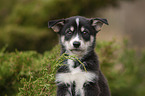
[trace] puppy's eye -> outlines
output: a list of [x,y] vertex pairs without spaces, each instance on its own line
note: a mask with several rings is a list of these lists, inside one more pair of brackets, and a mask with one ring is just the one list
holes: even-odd
[[72,35],[72,33],[73,32],[69,31],[65,34],[70,35]]
[[84,30],[83,35],[88,35],[88,33],[89,32],[85,31]]

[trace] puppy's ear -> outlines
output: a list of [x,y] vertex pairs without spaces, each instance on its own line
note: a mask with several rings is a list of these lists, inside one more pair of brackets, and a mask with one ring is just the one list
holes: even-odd
[[100,31],[103,24],[109,25],[107,19],[99,18],[93,18],[92,20],[91,18],[91,23],[93,27],[94,27],[97,32]]
[[48,21],[48,28],[52,28],[54,31],[55,32],[59,32],[62,27],[63,27],[65,20],[66,19],[59,19],[61,20],[56,20]]

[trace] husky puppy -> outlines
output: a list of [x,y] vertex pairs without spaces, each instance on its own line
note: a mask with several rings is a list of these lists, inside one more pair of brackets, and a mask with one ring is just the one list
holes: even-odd
[[106,19],[98,18],[91,18],[91,19],[80,16],[75,16],[68,18],[64,19],[54,20],[48,22],[48,28],[52,28],[53,30],[59,34],[61,47],[61,54],[65,53],[69,55],[74,55],[78,57],[80,61],[84,64],[87,71],[85,71],[85,70],[82,64],[81,64],[77,61],[69,59],[64,62],[65,65],[60,67],[57,72],[56,76],[57,90],[57,96],[111,96],[107,82],[99,67],[99,64],[97,56],[94,50],[96,38],[96,34],[100,31],[103,24],[107,24],[108,26],[108,23]]

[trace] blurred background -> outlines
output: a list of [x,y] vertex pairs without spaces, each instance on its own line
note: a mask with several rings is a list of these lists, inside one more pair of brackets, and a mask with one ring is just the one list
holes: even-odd
[[122,39],[126,38],[129,40],[129,44],[131,47],[135,47],[140,48],[144,47],[144,37],[145,31],[144,27],[145,21],[144,17],[145,17],[144,9],[145,1],[143,0],[89,0],[78,0],[80,1],[74,0],[35,0],[36,1],[30,0],[13,0],[9,1],[5,0],[1,0],[0,3],[0,48],[1,48],[6,45],[8,45],[7,51],[14,51],[15,49],[22,50],[36,50],[42,54],[45,50],[49,50],[58,42],[57,37],[55,33],[51,32],[51,30],[47,28],[47,23],[50,19],[51,20],[70,17],[70,16],[79,15],[92,18],[93,17],[98,17],[107,18],[110,25],[108,26],[104,26],[104,27],[100,33],[99,39],[108,41],[115,37],[118,42],[122,41]]
[[[77,15],[84,16],[89,18],[98,17],[105,18],[109,21],[109,26],[103,26],[102,30],[99,34],[97,38],[98,41],[114,42],[118,46],[124,46],[119,49],[124,48],[121,56],[119,60],[121,60],[122,62],[114,67],[117,69],[122,70],[122,64],[130,64],[123,67],[132,68],[134,69],[129,69],[128,73],[121,76],[128,79],[117,82],[115,82],[116,79],[109,78],[110,82],[114,80],[114,83],[110,83],[112,94],[112,96],[144,96],[145,94],[144,90],[145,90],[144,84],[145,77],[144,72],[145,64],[145,51],[144,53],[145,45],[145,10],[144,12],[145,6],[145,0],[0,0],[0,50],[6,46],[6,52],[15,52],[16,50],[21,51],[28,51],[33,50],[43,54],[44,52],[52,49],[58,42],[58,36],[50,29],[48,29],[48,21],[51,20],[59,19]],[[4,90],[3,95],[9,93],[6,93],[8,87],[4,88],[4,84],[0,83],[0,93]],[[0,63],[4,65],[3,61],[7,59],[0,59]],[[2,79],[4,75],[0,75],[0,81]],[[112,84],[120,84],[120,86],[115,86]],[[118,56],[121,54],[117,52]],[[128,61],[124,61],[126,59],[127,57]],[[135,75],[129,75],[133,73]],[[125,82],[122,85],[122,81]],[[127,86],[128,82],[130,84]],[[135,58],[139,57],[140,59]],[[9,80],[8,78],[5,80]]]

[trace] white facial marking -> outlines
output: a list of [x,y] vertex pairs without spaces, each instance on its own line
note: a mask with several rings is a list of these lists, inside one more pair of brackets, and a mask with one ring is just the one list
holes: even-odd
[[92,35],[90,39],[91,43],[95,42],[94,41],[94,37]]
[[[62,40],[61,40],[63,44],[66,48],[66,53],[71,54],[69,55],[74,55],[81,59],[82,57],[90,51],[89,49],[90,45],[91,47],[94,41],[94,37],[92,36],[90,36],[90,40],[86,42],[86,40],[85,42],[81,36],[80,38],[78,34],[74,37],[72,37],[72,39],[68,41],[66,41],[65,42],[64,37],[61,37]],[[80,51],[71,51],[71,49],[74,49],[73,42],[76,41],[80,42],[80,45],[78,49],[82,50]]]
[[65,36],[61,36],[61,42],[64,43],[64,40]]
[[[61,36],[61,40],[60,40],[65,47],[66,51],[65,53],[69,54],[70,55],[74,55],[78,57],[80,59],[90,51],[90,46],[92,46],[94,40],[94,36],[90,36],[90,40],[89,41],[85,41],[81,35],[80,37],[78,33],[74,36],[72,36],[70,40],[65,41],[65,36]],[[75,48],[73,44],[76,40],[77,41],[80,42],[80,45],[77,49],[78,50],[74,50],[77,48]],[[79,25],[79,21],[80,23],[79,18],[76,18],[76,20],[75,20],[78,27]],[[74,31],[75,30],[73,26],[70,26],[68,29],[72,31]],[[80,31],[84,32],[82,31],[85,31],[85,27],[83,25],[80,30]]]
[[80,41],[79,36],[78,34],[70,40],[70,43],[73,48],[73,42],[76,41]]
[[72,25],[70,28],[71,31],[74,31],[74,27]]
[[85,29],[82,25],[81,30],[82,33]]
[[79,18],[76,18],[76,22],[78,28],[79,25]]
[[73,41],[80,41],[78,33],[72,40]]

